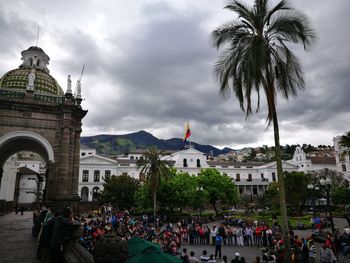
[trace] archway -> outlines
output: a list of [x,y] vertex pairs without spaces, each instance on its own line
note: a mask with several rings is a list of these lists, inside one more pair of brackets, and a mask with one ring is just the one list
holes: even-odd
[[[31,47],[21,53],[23,62],[19,67],[4,74],[0,79],[0,176],[2,175],[4,162],[13,154],[22,151],[34,152],[40,155],[46,163],[47,169],[46,175],[47,179],[47,186],[46,201],[50,204],[61,208],[68,205],[77,212],[80,198],[78,192],[80,137],[82,129],[82,120],[87,112],[81,108],[81,86],[79,81],[76,95],[72,94],[71,80],[68,75],[66,94],[56,80],[51,76],[48,67],[49,57],[40,47]],[[0,201],[0,214],[3,209]],[[41,63],[33,63],[38,60]]]
[[[0,199],[5,200],[5,205],[7,208],[16,206],[20,203],[33,202],[34,196],[36,201],[46,202],[49,183],[48,177],[52,176],[55,158],[53,149],[47,140],[40,135],[29,131],[18,131],[8,133],[0,137]],[[22,164],[16,154],[21,152],[32,152],[40,156],[44,163],[46,171],[43,177],[40,173],[40,167],[36,165],[34,170],[32,167]],[[27,196],[29,196],[31,192],[33,197],[23,197],[20,184],[24,190],[27,186]],[[45,182],[43,189],[38,189],[41,181]],[[28,180],[35,180],[31,182],[22,182],[25,177]],[[27,163],[39,163],[33,160]],[[35,195],[41,195],[40,198]],[[22,167],[27,167],[27,169],[21,168]]]

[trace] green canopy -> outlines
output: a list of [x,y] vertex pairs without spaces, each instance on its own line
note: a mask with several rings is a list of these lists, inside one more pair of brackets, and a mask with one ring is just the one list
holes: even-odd
[[181,260],[169,254],[163,253],[158,245],[145,240],[138,237],[132,237],[128,242],[128,256],[129,260],[125,263],[181,263]]
[[128,240],[128,255],[129,259],[131,257],[150,250],[161,251],[160,247],[159,245],[148,241],[138,237],[132,237],[132,238]]

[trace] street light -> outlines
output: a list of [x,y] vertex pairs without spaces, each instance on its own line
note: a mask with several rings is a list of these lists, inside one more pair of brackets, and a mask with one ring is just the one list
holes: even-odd
[[330,196],[332,188],[332,182],[330,178],[325,179],[327,180],[322,179],[320,180],[320,184],[325,191],[326,192],[327,208],[327,209],[329,213],[331,226],[332,232],[333,234],[335,231],[335,230],[332,213],[330,202]]
[[202,194],[204,190],[204,188],[202,187],[196,187],[197,194],[198,192],[199,194],[200,205],[199,210],[199,217],[201,218],[202,201]]
[[314,185],[311,183],[307,185],[307,189],[311,192],[312,200],[313,217],[314,218],[316,218],[316,212],[315,208],[316,196],[315,196],[318,191],[319,191],[319,187]]

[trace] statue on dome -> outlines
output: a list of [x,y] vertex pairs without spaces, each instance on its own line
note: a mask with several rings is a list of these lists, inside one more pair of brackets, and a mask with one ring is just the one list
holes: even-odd
[[35,73],[35,69],[32,69],[29,74],[28,77],[28,83],[26,87],[26,90],[29,91],[34,91],[34,84],[36,77]]

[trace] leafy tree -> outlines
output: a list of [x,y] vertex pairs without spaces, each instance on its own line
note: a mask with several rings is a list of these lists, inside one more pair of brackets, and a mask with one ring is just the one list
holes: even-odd
[[332,202],[336,205],[340,205],[340,204],[344,206],[344,210],[345,210],[345,206],[350,203],[350,189],[347,187],[336,187],[332,192]]
[[238,0],[233,0],[225,8],[237,13],[239,18],[214,30],[212,34],[213,46],[219,48],[225,46],[224,50],[215,66],[214,71],[220,83],[220,91],[225,94],[233,93],[239,101],[241,109],[245,112],[247,117],[253,113],[251,96],[254,91],[258,94],[256,111],[259,111],[261,89],[266,96],[268,111],[267,118],[269,126],[273,122],[278,179],[280,186],[280,206],[282,218],[282,227],[287,251],[289,251],[287,212],[285,202],[285,193],[281,157],[278,119],[276,105],[278,91],[287,99],[292,95],[297,95],[297,90],[304,87],[303,71],[299,60],[286,44],[291,43],[295,44],[302,43],[305,50],[311,45],[315,36],[314,31],[310,28],[307,17],[289,6],[287,1],[283,0],[272,6],[268,0],[255,0],[253,5],[249,6]]
[[118,176],[113,176],[105,179],[105,181],[103,185],[104,189],[99,199],[103,202],[111,202],[114,207],[118,207],[121,209],[129,209],[135,206],[135,201],[134,197],[137,190],[140,188],[139,181],[127,175],[122,175]]
[[298,213],[298,215],[302,215],[302,210],[306,201],[308,197],[307,185],[308,185],[310,181],[308,177],[302,172],[290,172],[292,173],[285,172],[285,179],[286,197],[286,202],[292,206],[294,211]]
[[347,182],[344,178],[343,174],[335,170],[327,169],[329,168],[325,168],[322,170],[314,171],[310,171],[309,174],[311,181],[313,184],[318,185],[321,178],[322,179],[331,179],[332,185],[333,188],[341,186],[345,186],[349,184]]
[[140,211],[151,211],[152,209],[153,204],[152,201],[152,194],[150,185],[146,182],[143,186],[138,189],[135,194],[134,197],[136,204],[137,209]]
[[274,211],[278,210],[279,204],[279,196],[278,183],[276,182],[272,182],[274,183],[270,183],[268,187],[264,193],[259,199],[258,201],[261,208],[268,208],[273,211]]
[[157,147],[153,144],[144,154],[144,158],[137,161],[138,168],[141,168],[140,174],[141,173],[145,174],[146,180],[150,185],[153,198],[153,215],[156,219],[157,205],[157,192],[160,182],[163,178],[167,178],[169,174],[168,163],[160,159],[162,152],[159,153]]
[[230,205],[238,203],[239,199],[239,196],[237,188],[230,177],[225,174],[221,174],[218,170],[210,168],[208,169],[202,169],[198,177],[197,178],[198,182],[198,186],[202,187],[206,192],[208,196],[208,202],[212,205],[217,215],[217,202],[220,201],[226,205]]
[[170,177],[166,182],[162,182],[159,187],[159,200],[162,206],[166,206],[172,210],[175,208],[185,209],[184,208],[192,206],[196,190],[196,178],[188,174],[189,173],[178,172],[177,173],[175,169],[175,174]]

